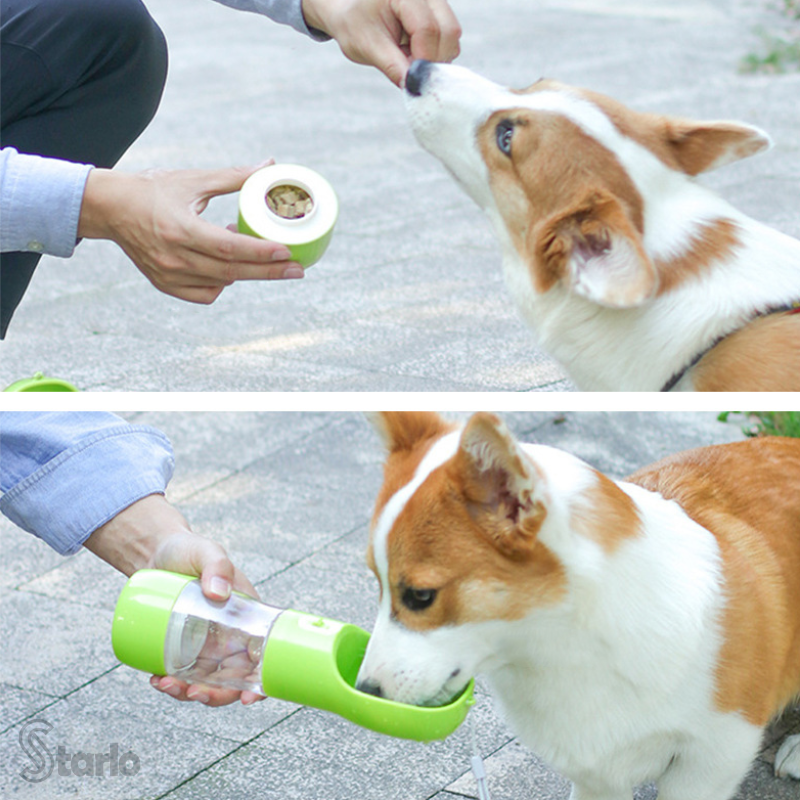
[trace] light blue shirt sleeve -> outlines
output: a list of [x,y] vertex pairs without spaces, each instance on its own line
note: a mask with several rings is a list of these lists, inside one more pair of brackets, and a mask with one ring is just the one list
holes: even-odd
[[152,494],[163,493],[173,473],[174,458],[170,442],[162,432],[150,427],[130,424],[113,414],[72,412],[52,413],[4,412],[0,417],[0,511],[18,526],[42,539],[64,556],[77,552],[90,534],[137,500]]
[[261,14],[268,17],[276,22],[289,25],[297,31],[319,41],[326,41],[330,39],[328,35],[307,26],[302,10],[302,0],[215,0],[221,4],[237,9]]
[[28,251],[63,257],[71,256],[76,246],[78,225],[86,180],[92,166],[32,155],[20,154],[12,147],[0,149],[0,249],[4,252]]

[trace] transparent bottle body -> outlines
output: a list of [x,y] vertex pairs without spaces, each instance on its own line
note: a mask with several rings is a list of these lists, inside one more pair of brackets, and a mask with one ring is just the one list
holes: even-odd
[[168,625],[165,641],[164,659],[167,674],[188,682],[263,694],[261,677],[264,647],[273,623],[284,609],[266,605],[253,599],[234,594],[225,602],[211,601],[203,595],[198,580],[186,585],[175,603]]

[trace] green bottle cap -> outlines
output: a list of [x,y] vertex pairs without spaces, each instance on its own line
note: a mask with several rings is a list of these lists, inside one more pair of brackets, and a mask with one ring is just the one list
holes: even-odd
[[122,662],[134,668],[157,675],[165,675],[164,647],[168,624],[174,604],[187,584],[198,579],[163,570],[142,569],[133,574],[124,587],[116,604],[112,626],[112,644],[115,655]]

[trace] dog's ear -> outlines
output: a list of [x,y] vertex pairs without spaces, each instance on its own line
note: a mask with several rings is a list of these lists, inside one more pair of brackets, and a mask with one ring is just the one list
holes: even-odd
[[667,117],[665,121],[664,129],[667,142],[682,171],[691,176],[706,172],[758,153],[770,148],[772,143],[769,135],[759,128],[742,123],[726,121],[699,122]]
[[577,294],[603,306],[625,308],[641,305],[654,295],[658,287],[657,271],[645,252],[641,236],[620,201],[603,189],[592,189],[576,204],[544,221],[532,229],[530,247],[539,268],[540,290],[546,290],[559,280]]
[[454,464],[459,474],[469,512],[497,548],[507,556],[519,558],[531,553],[537,544],[537,534],[546,515],[545,503],[546,493],[542,476],[535,464],[521,449],[503,422],[495,416],[487,413],[478,413],[470,418],[461,435],[459,447]]
[[434,412],[419,412],[385,411],[383,412],[368,412],[364,415],[372,425],[389,453],[393,453],[410,450],[421,441],[436,438],[452,430],[454,426],[446,421],[438,414]]

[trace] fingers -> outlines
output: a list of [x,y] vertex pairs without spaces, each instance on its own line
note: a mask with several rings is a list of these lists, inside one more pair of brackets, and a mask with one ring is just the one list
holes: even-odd
[[346,56],[356,63],[374,65],[397,85],[401,87],[413,57],[434,61],[451,61],[459,54],[460,26],[446,0],[327,0],[323,4],[312,0],[303,0],[303,10],[308,24],[333,36]]
[[188,302],[200,304],[210,304],[232,283],[243,280],[257,280],[261,281],[302,279],[305,273],[301,265],[288,260],[290,254],[284,246],[218,228],[204,221],[190,222],[190,230],[182,234],[182,243],[157,252],[147,252],[141,249],[127,248],[126,253],[155,287],[164,293]]
[[438,62],[448,62],[454,60],[460,53],[461,28],[456,17],[445,0],[407,0],[396,3],[395,14],[401,29],[400,37],[382,41],[373,39],[373,63],[397,85],[402,86],[412,59],[422,59]]
[[187,240],[187,246],[191,252],[208,256],[213,261],[265,266],[264,265],[280,264],[279,270],[285,270],[292,254],[285,245],[232,231],[228,228],[222,228],[197,217],[182,235]]
[[445,0],[412,0],[398,5],[398,16],[404,30],[408,36],[411,56],[432,61],[449,62],[456,58],[460,51],[459,41],[461,34],[461,29],[456,17]]
[[265,698],[263,696],[250,691],[239,692],[232,689],[223,689],[200,684],[188,684],[170,676],[154,676],[150,678],[150,685],[157,690],[181,702],[198,702],[210,707],[217,707],[231,704],[239,700],[245,705],[250,705]]

